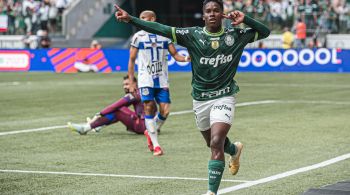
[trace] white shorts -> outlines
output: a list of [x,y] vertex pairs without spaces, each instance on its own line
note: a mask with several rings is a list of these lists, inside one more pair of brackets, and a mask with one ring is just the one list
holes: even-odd
[[193,100],[193,110],[194,110],[197,127],[202,131],[206,131],[206,130],[210,129],[213,124],[219,122],[226,123],[230,125],[232,125],[234,114],[236,99],[234,96],[227,96],[229,97],[224,97],[217,99],[206,101],[199,101]]

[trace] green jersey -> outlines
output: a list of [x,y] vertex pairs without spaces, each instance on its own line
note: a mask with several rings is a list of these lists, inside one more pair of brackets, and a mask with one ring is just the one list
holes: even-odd
[[187,48],[191,57],[192,67],[192,97],[196,100],[202,101],[214,99],[226,96],[230,96],[238,92],[239,88],[233,78],[234,78],[244,47],[250,42],[267,37],[270,32],[266,26],[246,15],[243,22],[252,28],[245,29],[235,28],[221,29],[221,31],[217,33],[210,33],[205,28],[201,27],[179,28],[171,27],[154,22],[143,21],[133,16],[130,22],[134,25],[146,31],[164,36],[173,39],[174,42]]
[[192,67],[192,85],[193,89],[192,94],[193,98],[200,101],[214,99],[235,94],[240,90],[233,78],[235,76],[239,62],[245,46],[250,42],[258,38],[258,34],[255,30],[235,28],[222,29],[219,33],[214,34],[209,32],[203,27],[193,27],[189,28],[173,28],[173,40],[179,44],[187,48],[191,57]]

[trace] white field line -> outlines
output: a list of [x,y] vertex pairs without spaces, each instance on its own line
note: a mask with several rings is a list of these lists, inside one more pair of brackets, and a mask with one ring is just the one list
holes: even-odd
[[338,101],[324,101],[320,100],[322,101],[305,100],[275,100],[274,103],[280,103],[297,104],[323,104],[340,105],[350,105],[350,102]]
[[2,132],[1,131],[0,136],[13,135],[13,134],[26,133],[34,132],[43,131],[58,129],[69,127],[66,125],[62,125],[64,126],[58,126],[46,127],[33,129],[21,130],[14,131]]
[[[237,107],[249,106],[254,105],[267,104],[276,103],[276,101],[274,100],[265,100],[261,101],[255,101],[251,102],[237,103],[236,106]],[[174,112],[170,113],[170,115],[180,115],[184,114],[193,113],[193,110],[184,110],[186,111],[182,111]]]
[[[305,100],[265,100],[261,101],[256,101],[250,102],[238,103],[237,102],[236,107],[240,107],[256,105],[269,104],[283,103],[294,104],[324,104],[343,105],[350,105],[350,102],[332,101],[317,101],[309,100],[311,101]],[[193,110],[184,110],[186,111],[181,111],[170,113],[170,115],[180,115],[184,114],[193,113]]]
[[[309,166],[282,173],[268,177],[253,181],[237,180],[223,180],[221,181],[234,182],[241,182],[244,184],[241,184],[220,190],[218,194],[223,194],[235,191],[257,185],[269,182],[287,177],[301,173],[320,168],[336,163],[340,161],[346,160],[350,158],[350,153],[344,155],[316,164]],[[155,179],[163,179],[184,180],[188,180],[205,181],[208,179],[200,178],[171,177],[144,176],[130,175],[102,174],[86,173],[59,172],[37,171],[11,170],[0,170],[0,172],[15,173],[47,174],[66,175],[89,176],[116,177],[140,178]],[[350,102],[319,101],[309,101],[301,100],[291,101],[269,100],[264,101],[250,102],[236,104],[237,107],[253,105],[265,104],[280,103],[295,103],[318,104],[327,104],[346,105],[350,105]],[[50,127],[17,131],[7,132],[1,133],[0,135],[8,135],[12,134],[23,133],[48,130],[67,127],[68,126],[57,126],[53,127]],[[193,111],[191,110],[186,111],[174,112],[173,115],[185,114]]]
[[6,82],[0,83],[0,86],[16,86],[22,84],[19,82],[15,81],[13,82]]
[[[348,153],[323,162],[293,170],[271,176],[253,181],[241,180],[231,180],[223,179],[222,182],[232,182],[243,183],[230,187],[219,190],[218,194],[224,194],[253,186],[277,180],[298,174],[327,166],[350,158],[350,153]],[[13,173],[36,174],[43,174],[60,175],[83,176],[107,177],[129,178],[150,179],[178,180],[206,181],[209,179],[203,178],[198,178],[176,177],[150,176],[130,175],[107,174],[91,173],[62,172],[42,171],[15,170],[4,170],[0,169],[0,172],[7,173]]]
[[[12,135],[15,134],[26,133],[42,131],[52,130],[65,128],[69,127],[66,125],[62,125],[64,126],[57,126],[38,128],[34,129],[20,130],[4,132],[0,132],[0,136]],[[242,106],[256,105],[261,104],[272,103],[271,100],[267,100],[265,101],[261,101],[249,102],[238,104],[236,104],[237,107]],[[186,111],[181,111],[170,113],[170,115],[179,115],[191,113],[194,112],[191,110],[184,110]]]
[[286,84],[280,83],[240,83],[239,86],[243,86],[260,87],[292,87],[309,88],[307,87],[314,88],[350,88],[350,85],[346,85],[340,84],[339,85],[335,84],[327,84],[323,85],[315,84],[296,84],[290,83],[292,84],[284,83]]
[[[305,84],[287,83],[245,83],[243,82],[238,85],[242,86],[246,86],[261,87],[300,87],[304,88],[308,87],[317,88],[350,88],[350,85],[338,84],[325,84],[321,85],[317,84]],[[11,82],[0,82],[0,86],[10,86],[25,85],[32,84],[32,82],[26,82],[15,81]],[[92,82],[88,84],[96,84],[96,82]],[[81,84],[85,84],[86,82],[82,83],[78,83]]]
[[[240,103],[236,104],[236,107],[240,107],[256,105],[269,104],[283,103],[294,104],[298,103],[301,104],[324,104],[343,105],[350,105],[350,102],[330,101],[315,101],[309,100],[311,101],[305,100],[264,100],[262,101],[257,101]],[[68,127],[67,125],[63,125],[61,126],[57,126],[38,128],[34,129],[20,130],[4,132],[0,132],[0,136],[12,135],[15,134],[26,133],[51,130],[66,128]],[[190,110],[186,110],[184,111],[173,112],[169,114],[172,115],[179,115],[191,113],[194,111]]]
[[218,194],[223,194],[231,192],[261,184],[270,182],[301,173],[309,171],[327,166],[341,161],[346,160],[350,158],[350,152],[346,154],[342,155],[313,165],[308,166],[293,170],[285,172],[271,176],[253,181],[237,185],[219,190]]
[[[151,179],[175,180],[183,180],[202,181],[206,181],[209,179],[203,178],[196,178],[178,177],[174,177],[154,176],[150,176],[130,175],[108,174],[92,173],[86,173],[66,172],[62,172],[42,171],[38,171],[18,170],[4,170],[0,169],[0,172],[7,173],[15,173],[34,174],[42,174],[61,175],[81,176],[86,176],[105,177],[109,177],[128,178]],[[252,181],[240,180],[232,180],[224,179],[222,181],[226,182],[230,182],[243,183],[250,182]]]

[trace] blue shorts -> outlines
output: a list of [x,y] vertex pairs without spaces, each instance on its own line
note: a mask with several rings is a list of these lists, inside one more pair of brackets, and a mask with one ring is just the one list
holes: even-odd
[[158,88],[142,87],[144,88],[140,88],[141,100],[143,102],[147,101],[151,101],[156,100],[157,103],[171,103],[170,96],[169,88]]

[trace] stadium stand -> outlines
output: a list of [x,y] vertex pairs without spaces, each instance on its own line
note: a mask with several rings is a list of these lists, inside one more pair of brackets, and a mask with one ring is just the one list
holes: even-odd
[[[133,13],[138,13],[147,7],[147,2],[142,2],[119,0],[98,0],[94,1],[74,0],[0,0],[0,23],[2,18],[7,17],[7,22],[6,29],[0,28],[0,35],[17,35],[36,36],[41,30],[48,31],[51,38],[53,47],[88,47],[92,39],[97,38],[106,47],[115,47],[119,44],[122,48],[123,45],[134,30],[123,25],[123,31],[116,31],[117,24],[112,16],[114,11],[113,4],[117,3]],[[247,14],[256,18],[268,25],[276,37],[271,37],[262,44],[268,48],[277,47],[281,47],[282,32],[284,27],[288,27],[292,33],[296,34],[296,23],[299,18],[306,24],[307,37],[305,47],[326,47],[329,45],[338,45],[328,41],[330,34],[348,34],[350,31],[350,0],[234,0],[224,0],[225,12],[231,11],[235,9],[243,10]],[[181,4],[181,0],[167,3],[159,1],[155,1],[153,9],[161,15],[160,21],[175,26],[189,26],[198,25],[202,22],[201,15],[194,5],[199,3],[189,2],[179,8],[176,3]],[[258,47],[259,43],[248,46],[251,47]],[[0,44],[0,48],[1,46],[10,44]]]
[[1,34],[8,35],[22,35],[26,33],[36,34],[37,30],[49,30],[53,34],[61,32],[62,24],[62,16],[65,11],[73,2],[78,0],[39,0],[41,1],[33,0],[0,0],[0,15],[8,15],[8,27],[7,31]]
[[[350,29],[350,22],[349,1],[341,0],[294,0],[239,0],[235,1],[231,0],[224,0],[226,12],[236,9],[242,10],[249,15],[256,17],[262,22],[268,25],[272,31],[273,34],[281,34],[284,27],[288,27],[292,32],[296,33],[296,23],[299,18],[307,25],[307,37],[306,46],[311,47],[323,47],[327,45],[326,38],[327,34],[349,33]],[[267,44],[268,47],[275,47],[275,44]],[[282,38],[278,38],[279,41]]]

